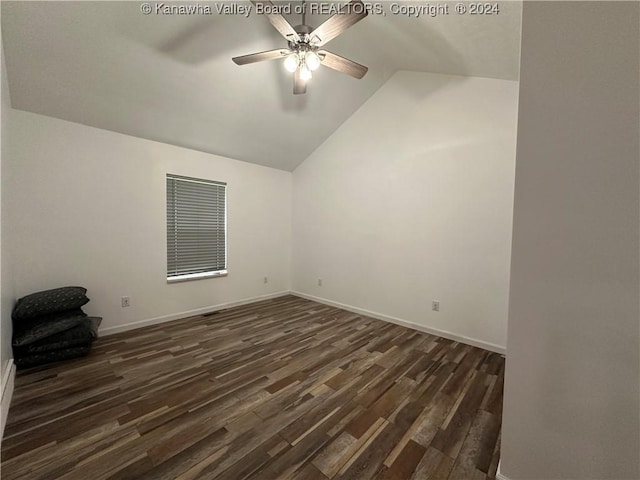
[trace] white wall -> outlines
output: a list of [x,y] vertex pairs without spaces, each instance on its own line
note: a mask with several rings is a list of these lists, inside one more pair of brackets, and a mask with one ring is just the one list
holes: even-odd
[[[473,340],[499,351],[506,346],[506,335],[517,108],[518,82],[399,71],[294,172],[293,287],[296,291]],[[431,299],[439,299],[441,312],[431,312]],[[318,277],[324,281],[321,288],[317,283]]]
[[524,2],[521,76],[508,344],[502,438],[501,473],[512,479],[636,479],[640,477],[639,326],[639,177],[640,173],[639,72],[640,5],[636,2]]
[[[128,324],[288,290],[290,289],[291,173],[89,127],[14,109],[9,133],[11,140],[7,169],[3,174],[3,184],[11,213],[9,229],[16,293],[18,297],[40,290],[67,285],[85,285],[91,300],[84,311],[104,318],[102,328],[106,330]],[[166,172],[228,182],[228,256],[229,276],[225,277],[171,284],[166,283]],[[121,296],[131,296],[131,306],[125,309],[120,306]],[[268,284],[263,283],[263,276],[269,276]]]

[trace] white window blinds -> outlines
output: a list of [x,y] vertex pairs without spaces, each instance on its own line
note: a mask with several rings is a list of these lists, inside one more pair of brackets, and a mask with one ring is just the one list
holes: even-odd
[[217,182],[168,174],[166,178],[167,186],[167,275],[168,281],[177,281],[226,274],[226,183]]

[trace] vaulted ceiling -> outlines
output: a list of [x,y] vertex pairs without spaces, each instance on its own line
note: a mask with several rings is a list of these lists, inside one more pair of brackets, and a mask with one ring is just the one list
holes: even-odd
[[[293,170],[377,90],[397,69],[518,80],[521,2],[501,1],[498,15],[459,15],[454,12],[454,3],[449,3],[449,14],[417,17],[392,13],[391,2],[380,2],[384,14],[370,15],[328,44],[325,48],[369,67],[369,73],[360,81],[324,67],[315,72],[306,95],[292,95],[292,79],[279,60],[237,67],[230,57],[286,46],[284,41],[264,16],[252,13],[248,16],[216,13],[221,2],[199,2],[200,6],[210,5],[212,15],[167,15],[156,13],[153,0],[151,15],[141,13],[141,2],[56,2],[2,2],[2,33],[12,104],[14,108],[286,170]],[[318,25],[329,16],[308,15],[307,24]],[[298,15],[285,15],[294,26],[301,22]],[[421,5],[415,2],[393,2],[400,5]],[[183,2],[163,2],[167,5],[190,4]],[[248,2],[225,2],[231,4],[252,5]]]

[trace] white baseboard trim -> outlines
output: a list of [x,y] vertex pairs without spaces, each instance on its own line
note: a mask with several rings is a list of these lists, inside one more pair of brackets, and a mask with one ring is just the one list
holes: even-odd
[[292,293],[288,291],[281,291],[274,293],[221,304],[204,307],[188,311],[180,312],[153,318],[131,322],[126,324],[103,328],[100,329],[100,336],[106,336],[131,330],[143,327],[180,319],[201,314],[234,307],[252,303],[276,298]]
[[474,346],[505,355],[506,351],[504,347],[490,343],[445,331],[425,326],[401,319],[383,314],[344,304],[323,298],[295,291],[289,292],[293,295],[327,305],[332,306],[363,315],[403,326],[415,330],[449,339],[455,341]]
[[13,359],[9,359],[8,364],[3,373],[2,378],[0,404],[1,411],[0,424],[0,443],[3,436],[7,418],[14,390],[14,381],[16,368]]
[[496,474],[495,477],[496,480],[510,480],[507,476],[503,475],[500,470],[501,470],[501,462],[499,461]]
[[323,304],[332,306],[363,315],[385,321],[430,334],[439,336],[502,354],[505,355],[505,348],[498,345],[459,335],[446,331],[424,326],[416,323],[349,305],[295,291],[282,291],[274,293],[235,301],[167,315],[100,329],[101,336],[106,336],[156,324],[202,314],[284,296],[290,294]]

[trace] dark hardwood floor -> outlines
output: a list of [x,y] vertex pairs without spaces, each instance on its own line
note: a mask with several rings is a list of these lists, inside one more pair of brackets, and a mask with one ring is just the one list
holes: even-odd
[[91,354],[84,358],[19,372],[2,448],[2,479],[146,479],[343,479],[493,479],[499,455],[504,359],[501,355],[291,296],[271,300],[122,333],[98,339]]

